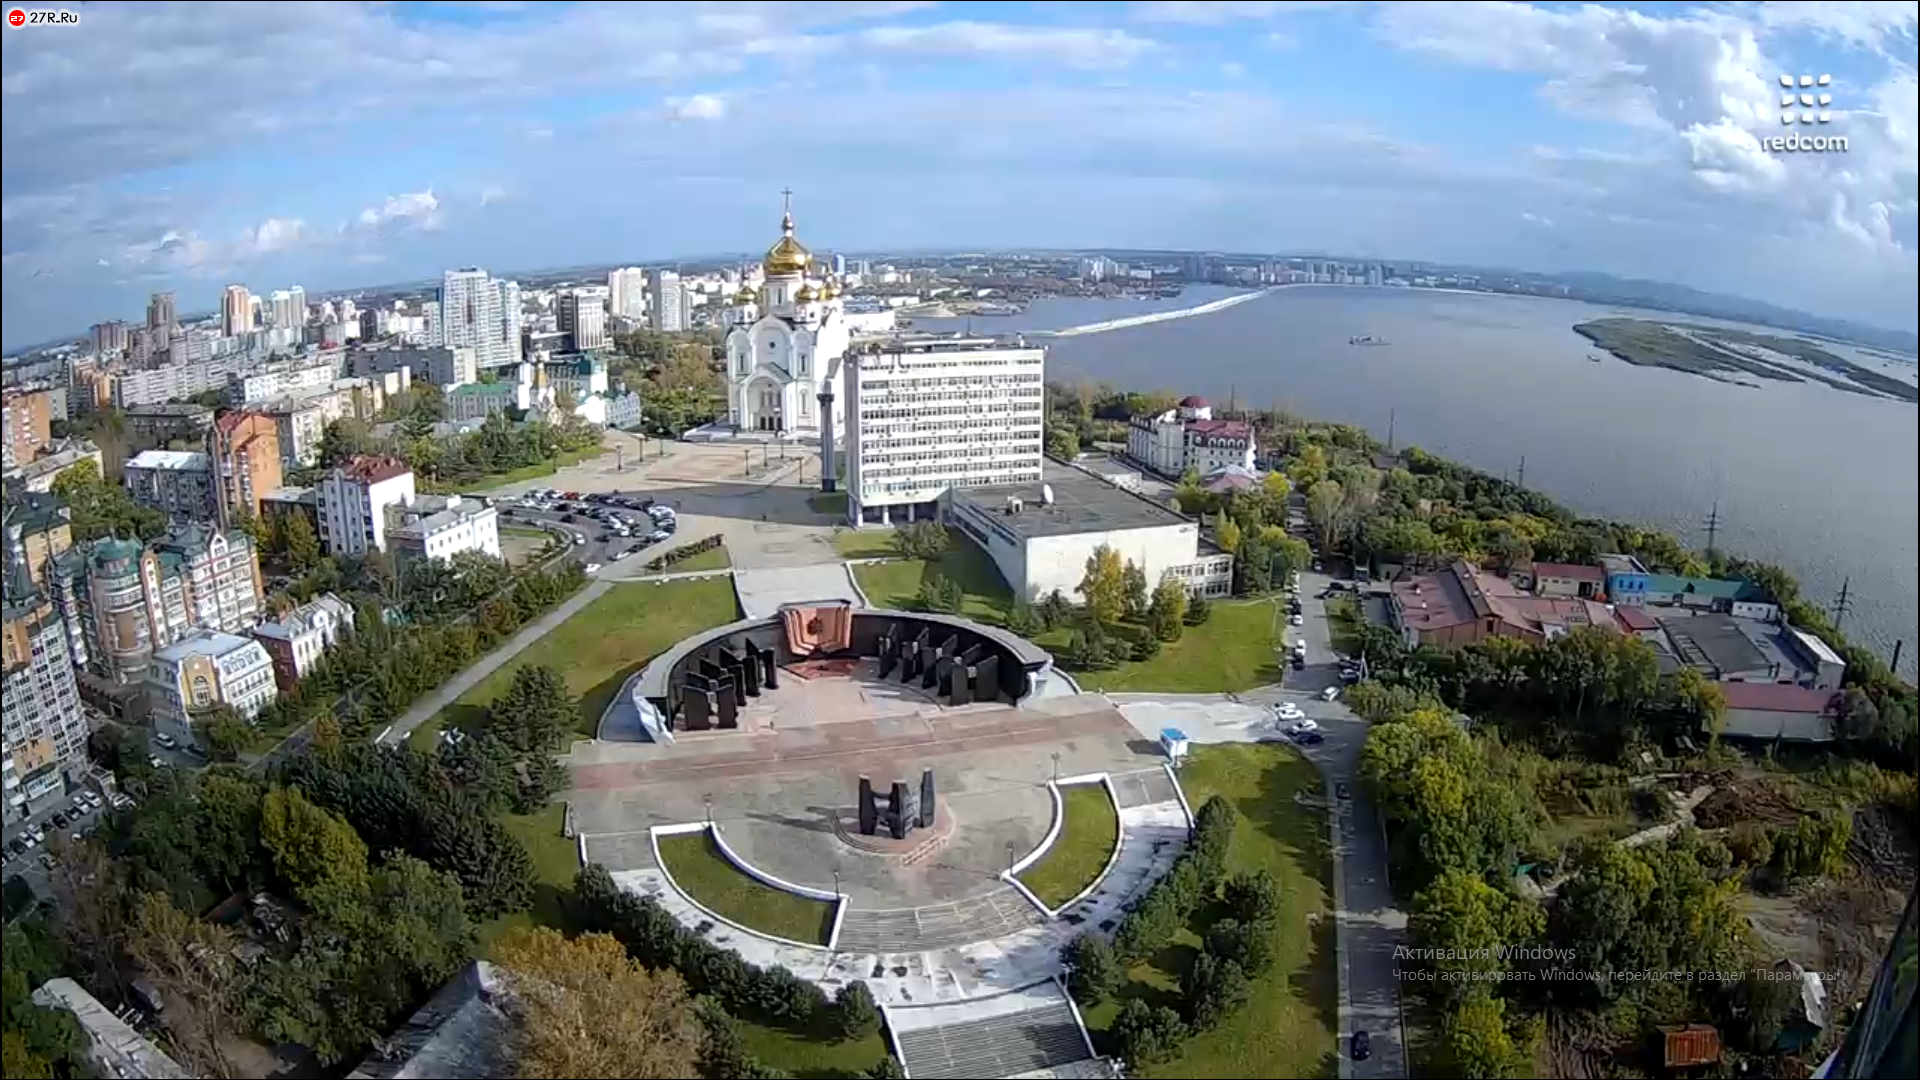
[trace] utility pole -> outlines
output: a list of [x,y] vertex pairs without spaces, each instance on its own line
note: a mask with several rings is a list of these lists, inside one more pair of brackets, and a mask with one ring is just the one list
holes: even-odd
[[1843,579],[1843,584],[1833,608],[1834,629],[1839,630],[1843,623],[1845,616],[1851,611],[1850,582],[1850,577]]
[[1387,444],[1387,450],[1389,454],[1393,454],[1395,447],[1395,424],[1398,410],[1390,409],[1389,420]]
[[1706,553],[1710,561],[1716,550],[1717,533],[1719,525],[1717,499],[1712,505],[1709,516],[1706,522],[1707,536]]
[[1517,477],[1514,482],[1515,486],[1525,488],[1526,462],[1526,457],[1522,455],[1519,462]]
[[1897,675],[1899,671],[1899,665],[1904,649],[1904,639],[1897,640],[1889,669]]

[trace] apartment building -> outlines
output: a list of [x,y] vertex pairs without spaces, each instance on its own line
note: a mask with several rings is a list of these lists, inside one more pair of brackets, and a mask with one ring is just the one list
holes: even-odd
[[137,445],[165,446],[172,440],[201,440],[210,429],[215,419],[215,409],[197,403],[179,402],[135,406],[125,410],[125,420],[128,432]]
[[386,549],[387,507],[411,503],[415,496],[415,477],[407,463],[390,457],[360,456],[329,472],[316,488],[319,537],[327,554],[358,556]]
[[405,372],[408,380],[429,382],[444,389],[477,382],[479,369],[476,350],[471,346],[422,347],[395,345],[381,348],[362,348],[351,350],[348,355],[347,367],[350,374],[357,377],[370,378]]
[[230,401],[237,406],[244,406],[287,394],[327,387],[341,376],[343,357],[337,350],[329,350],[295,360],[277,361],[232,375],[227,386]]
[[0,791],[0,810],[8,827],[64,795],[67,776],[85,769],[88,725],[81,704],[66,630],[55,604],[28,578],[25,567],[8,560],[0,611]]
[[134,503],[164,512],[175,521],[213,521],[219,515],[209,454],[195,451],[147,450],[126,461],[122,468],[123,483]]
[[[45,389],[15,389],[0,395],[0,467],[10,468],[33,461],[40,449],[51,441],[50,424],[55,415],[53,408],[53,395]],[[65,409],[62,405],[59,418],[65,419]]]
[[275,619],[264,621],[252,629],[251,634],[266,650],[272,661],[276,681],[281,691],[289,691],[314,668],[336,641],[352,630],[354,614],[351,607],[332,593],[325,593]]
[[191,721],[218,705],[226,704],[250,720],[278,697],[273,661],[260,642],[233,634],[200,630],[154,652],[149,677],[152,721],[163,731],[170,725],[183,740],[192,740]]
[[9,493],[0,516],[0,532],[4,537],[4,557],[6,564],[22,567],[29,583],[36,588],[45,587],[50,563],[72,547],[71,513],[62,501],[48,494],[31,492]]
[[903,337],[857,347],[846,355],[846,467],[849,521],[856,525],[935,517],[938,499],[952,490],[1039,483],[1043,457],[1045,350],[1016,341],[938,337]]
[[397,559],[414,558],[449,559],[462,551],[474,551],[496,558],[500,557],[497,512],[487,501],[472,497],[427,495],[387,509],[386,540]]
[[256,412],[230,412],[217,420],[208,436],[208,457],[220,525],[224,528],[233,528],[241,518],[259,516],[261,496],[282,486],[284,463],[279,441],[279,423],[273,416]]

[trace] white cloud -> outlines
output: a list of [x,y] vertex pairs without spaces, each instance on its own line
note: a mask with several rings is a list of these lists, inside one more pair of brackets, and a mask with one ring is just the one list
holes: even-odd
[[364,209],[358,216],[355,223],[362,230],[370,232],[387,232],[413,229],[430,230],[439,226],[440,201],[430,189],[425,191],[388,196],[381,205]]
[[1551,217],[1524,210],[1519,216],[1525,222],[1545,228],[1553,228],[1554,222]]
[[701,93],[683,97],[670,97],[664,100],[663,107],[669,118],[680,120],[700,120],[709,121],[723,119],[728,108],[724,99],[712,94]]
[[247,233],[247,248],[253,253],[262,255],[293,248],[307,239],[308,233],[305,222],[297,218],[270,218]]
[[504,187],[497,185],[487,185],[482,188],[478,195],[479,205],[483,208],[508,198],[508,192]]
[[1294,12],[1352,6],[1335,0],[1295,0],[1291,3],[1284,0],[1156,0],[1132,4],[1132,15],[1137,21],[1210,25],[1239,20],[1259,20]]
[[1078,68],[1121,68],[1161,49],[1159,44],[1118,29],[1019,26],[1004,24],[963,21],[924,26],[875,27],[856,33],[845,44],[862,53],[874,51],[901,57],[943,58],[980,57],[1016,60],[1039,58]]

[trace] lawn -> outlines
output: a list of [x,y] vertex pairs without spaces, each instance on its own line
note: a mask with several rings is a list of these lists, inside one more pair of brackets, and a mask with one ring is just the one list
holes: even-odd
[[896,556],[898,552],[894,545],[895,530],[888,528],[877,528],[847,529],[836,532],[833,542],[836,549],[843,558],[870,558]]
[[[1319,773],[1292,748],[1275,744],[1226,744],[1198,746],[1179,776],[1188,799],[1196,808],[1216,794],[1228,799],[1241,815],[1229,855],[1229,872],[1265,867],[1276,877],[1283,898],[1275,965],[1252,985],[1249,1004],[1218,1027],[1189,1040],[1173,1060],[1132,1073],[1146,1077],[1333,1076],[1336,1070],[1337,987],[1335,937],[1330,907],[1332,869],[1325,812],[1295,803],[1296,792],[1323,797]],[[1198,954],[1200,936],[1217,915],[1204,910],[1152,961],[1135,968],[1121,993],[1178,1008],[1178,978]],[[1100,1044],[1120,1005],[1112,1000],[1084,1010],[1085,1020]]]
[[[578,451],[563,452],[547,462],[527,466],[517,469],[483,476],[445,486],[463,493],[483,494],[492,489],[509,484],[535,479],[553,474],[561,468],[608,453],[608,447],[601,445]],[[441,487],[430,483],[424,486],[430,490],[437,490]]]
[[[877,607],[914,611],[923,579],[931,572],[944,575],[957,581],[966,594],[961,613],[965,617],[993,625],[1003,624],[1011,593],[998,569],[985,553],[971,543],[957,542],[937,560],[898,559],[890,562],[863,564],[854,567],[855,577],[871,603]],[[865,533],[845,533],[841,536],[861,536]]]
[[[1282,676],[1272,630],[1275,609],[1268,600],[1213,602],[1207,623],[1186,627],[1180,640],[1165,644],[1151,660],[1123,663],[1110,670],[1073,674],[1082,687],[1090,691],[1232,692],[1279,682]],[[1057,630],[1041,638],[1041,645],[1057,651],[1066,644],[1066,632]]]
[[743,1041],[756,1059],[800,1080],[834,1080],[863,1075],[867,1069],[877,1064],[887,1053],[883,1035],[876,1034],[863,1039],[845,1042],[810,1032],[799,1032],[742,1021],[740,1025]]
[[673,563],[660,573],[678,573],[725,570],[731,567],[730,557],[724,544],[698,553],[692,556]]
[[513,658],[412,734],[411,742],[417,748],[432,750],[442,726],[470,727],[478,722],[487,704],[507,688],[516,669],[527,664],[546,664],[562,674],[570,691],[580,698],[575,734],[591,738],[605,707],[626,679],[651,658],[694,632],[723,625],[739,617],[731,581],[724,577],[647,583],[620,583]]
[[1056,909],[1091,886],[1105,868],[1117,844],[1119,833],[1117,812],[1106,786],[1098,782],[1062,786],[1063,824],[1054,843],[1040,860],[1019,875],[1020,882],[1048,907]]
[[707,909],[743,927],[798,942],[825,945],[831,933],[835,905],[767,886],[738,869],[723,854],[705,831],[658,837],[657,843],[662,864],[682,891]]
[[1351,656],[1359,653],[1359,632],[1364,623],[1357,601],[1350,597],[1343,596],[1338,598],[1330,598],[1325,602],[1331,647],[1337,652]]
[[488,921],[479,927],[481,954],[488,954],[494,942],[511,929],[529,925],[548,926],[571,931],[564,914],[564,895],[571,889],[580,866],[577,842],[563,835],[565,804],[555,803],[537,813],[529,815],[502,815],[500,819],[505,828],[526,846],[532,859],[536,880],[533,904],[528,910]]

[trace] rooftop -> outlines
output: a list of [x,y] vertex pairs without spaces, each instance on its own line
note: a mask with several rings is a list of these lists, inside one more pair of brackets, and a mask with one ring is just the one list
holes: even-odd
[[1721,684],[1728,709],[1801,713],[1813,715],[1821,715],[1838,708],[1841,695],[1838,691],[1809,689],[1804,687],[1771,683],[1743,682],[1730,682]]
[[153,657],[156,661],[181,662],[197,656],[219,657],[250,646],[258,648],[257,644],[249,639],[218,631],[200,630],[190,636],[154,652]]
[[1659,623],[1655,618],[1640,607],[1625,605],[1614,608],[1615,618],[1625,630],[1635,633],[1659,629]]
[[370,455],[360,455],[350,460],[347,464],[336,471],[354,480],[369,484],[382,482],[410,474],[412,470],[404,461],[393,457]]
[[493,967],[485,961],[477,961],[447,983],[390,1038],[376,1041],[376,1048],[348,1077],[372,1080],[466,1077],[483,1078],[512,1075],[510,1040],[513,1028],[498,1000],[502,989]]
[[1721,613],[1706,613],[1695,615],[1656,615],[1682,662],[1727,674],[1755,671],[1792,674],[1800,668],[1783,648],[1778,636],[1779,628],[1771,624]]
[[865,343],[854,355],[882,356],[1018,349],[1041,350],[1041,346],[1031,345],[1021,336],[986,337],[960,334],[944,335],[918,334],[905,334],[878,339]]
[[196,451],[145,450],[126,462],[123,468],[174,471],[187,471],[204,472],[210,469],[208,454]]
[[1533,563],[1535,578],[1547,577],[1604,584],[1605,572],[1600,566],[1544,562]]
[[400,523],[390,525],[387,535],[392,538],[419,538],[434,534],[465,519],[494,512],[492,507],[483,500],[453,496],[423,496],[404,507],[398,506],[390,507],[388,513],[400,519]]
[[1749,581],[1690,577],[1654,573],[1649,580],[1649,591],[1654,593],[1695,594],[1722,600],[1759,603],[1772,602],[1772,598],[1757,585]]
[[264,621],[252,629],[254,636],[281,639],[290,639],[317,629],[323,615],[330,616],[338,623],[342,622],[351,623],[353,616],[352,608],[331,593],[323,593],[306,604],[293,608],[279,619]]
[[210,416],[215,410],[207,406],[189,402],[170,402],[164,403],[130,406],[123,411],[128,417],[190,417],[197,418],[204,415]]
[[1616,574],[1633,573],[1644,574],[1648,571],[1634,556],[1622,554],[1601,554],[1596,557],[1597,561],[1606,572]]
[[1188,433],[1215,438],[1245,439],[1250,437],[1252,433],[1251,425],[1243,421],[1218,419],[1186,421],[1185,426]]
[[[1043,463],[1042,484],[997,486],[953,491],[950,497],[957,503],[965,504],[1025,539],[1094,532],[1115,531],[1191,524],[1190,520],[1148,498],[1130,492],[1049,457]],[[1011,512],[1013,499],[1019,500],[1019,511]]]

